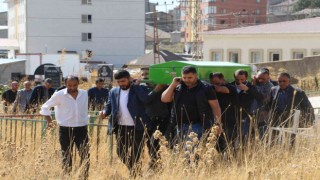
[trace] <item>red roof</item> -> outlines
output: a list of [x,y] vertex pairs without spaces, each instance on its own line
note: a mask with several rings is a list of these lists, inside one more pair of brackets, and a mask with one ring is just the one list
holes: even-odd
[[320,33],[320,17],[315,17],[317,18],[312,18],[300,20],[288,21],[276,23],[266,24],[253,26],[228,29],[213,31],[204,32],[203,34],[210,35],[210,34],[215,35],[235,35],[240,34],[238,35],[244,34],[242,35],[249,34],[285,34],[306,33]]

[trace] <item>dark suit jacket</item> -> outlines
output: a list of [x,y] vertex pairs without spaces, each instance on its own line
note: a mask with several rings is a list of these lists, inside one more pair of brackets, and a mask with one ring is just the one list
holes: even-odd
[[[296,109],[301,110],[301,120],[300,124],[305,125],[307,122],[307,124],[311,124],[313,123],[315,119],[314,112],[313,108],[309,100],[304,91],[298,88],[292,87],[294,86],[289,85],[287,90],[288,90],[291,95],[288,104],[292,105],[293,103],[293,109]],[[276,86],[271,89],[271,100],[269,104],[270,111],[272,112],[274,117],[272,118],[274,118],[276,122],[280,115],[284,115],[287,117],[283,117],[280,119],[287,119],[290,115],[290,114],[291,107],[289,107],[284,111],[286,112],[281,112],[277,111],[278,93],[280,89],[280,86]]]
[[[45,97],[45,87],[42,85],[35,87],[32,92],[29,103],[31,105],[37,105],[45,103],[44,101]],[[53,88],[49,88],[48,93],[49,96],[48,99],[52,96],[55,91],[55,89]]]
[[[144,130],[144,126],[145,127],[149,128],[150,122],[145,110],[145,103],[147,102],[148,98],[148,91],[146,87],[145,86],[135,85],[131,85],[129,93],[128,102],[127,106],[132,118],[134,121],[136,130]],[[118,125],[119,102],[120,96],[120,87],[115,87],[110,90],[107,103],[105,109],[106,115],[112,115],[109,119],[109,130],[110,130]]]
[[[252,109],[252,105],[255,98],[257,101],[261,101],[262,97],[262,95],[257,91],[256,87],[249,82],[247,82],[246,86],[250,89],[247,91],[240,91],[237,95],[238,100],[237,101],[237,110],[239,111],[240,108],[242,108],[242,118],[244,118],[252,114],[253,110]],[[231,85],[233,86],[237,89],[235,82],[232,82]],[[237,113],[238,115],[240,114],[238,113]],[[239,119],[238,117],[237,119]]]

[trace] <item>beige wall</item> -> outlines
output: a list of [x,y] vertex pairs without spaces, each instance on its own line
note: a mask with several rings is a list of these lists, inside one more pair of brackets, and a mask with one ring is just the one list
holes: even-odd
[[228,61],[228,51],[236,49],[241,51],[240,54],[240,63],[251,63],[250,54],[250,50],[258,50],[263,52],[263,62],[269,62],[269,50],[281,50],[282,54],[280,58],[282,60],[288,60],[292,59],[292,54],[293,50],[302,50],[306,52],[305,56],[311,56],[314,49],[320,51],[319,41],[320,43],[320,33],[314,33],[312,34],[270,34],[248,35],[203,35],[204,43],[203,51],[204,53],[204,60],[212,60],[211,53],[213,49],[218,49],[223,50],[223,57],[224,61]]

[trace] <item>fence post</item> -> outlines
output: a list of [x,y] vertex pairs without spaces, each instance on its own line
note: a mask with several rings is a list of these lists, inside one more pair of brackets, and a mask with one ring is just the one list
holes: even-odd
[[34,149],[36,149],[36,133],[37,127],[37,123],[38,122],[34,121]]
[[97,126],[97,134],[96,149],[96,160],[98,161],[99,148],[100,140],[100,128],[101,120],[101,116],[99,116]]
[[20,147],[22,147],[22,142],[23,136],[22,138],[23,131],[23,127],[25,123],[24,121],[21,121],[20,132]]
[[15,134],[14,132],[15,135],[14,139],[15,141],[15,145],[17,141],[17,119],[15,122]]
[[7,140],[7,129],[8,121],[6,117],[5,122],[5,143]]
[[27,137],[26,132],[27,121],[25,119],[24,124],[24,144],[26,144],[26,135]]
[[89,133],[91,137],[93,133],[93,127],[94,127],[92,123],[94,123],[94,122],[96,118],[96,116],[90,115],[89,118],[89,124],[90,122],[89,127]]
[[10,121],[10,142],[12,142],[12,123],[13,123],[11,118]]
[[43,123],[42,121],[42,126],[41,133],[42,131],[41,136],[42,140],[46,135],[46,132],[47,122],[45,121]]
[[0,127],[0,139],[2,142],[2,129],[3,123],[3,119],[0,119],[1,122]]
[[109,160],[110,165],[112,165],[113,157],[113,134],[112,133],[108,136],[110,136],[110,144],[109,149],[110,153],[109,151],[110,155],[110,162]]

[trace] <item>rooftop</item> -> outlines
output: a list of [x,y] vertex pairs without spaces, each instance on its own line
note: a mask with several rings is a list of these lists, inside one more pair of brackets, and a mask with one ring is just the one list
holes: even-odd
[[320,33],[320,17],[315,17],[317,18],[312,18],[300,20],[288,21],[276,23],[266,24],[253,26],[228,29],[214,31],[210,31],[202,33],[202,34],[207,35],[236,35],[257,34],[289,34],[310,33]]
[[0,65],[8,64],[15,63],[19,62],[26,61],[25,59],[0,59]]

